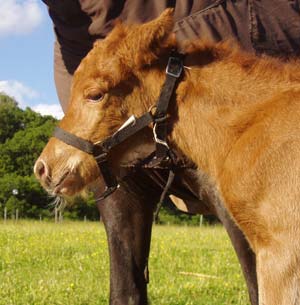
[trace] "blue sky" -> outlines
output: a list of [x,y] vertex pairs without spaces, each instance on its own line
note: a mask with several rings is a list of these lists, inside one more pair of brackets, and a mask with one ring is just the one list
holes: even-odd
[[44,114],[51,114],[59,118],[63,115],[56,94],[53,77],[53,51],[54,35],[51,21],[48,15],[46,7],[41,0],[0,0],[0,91],[4,92],[14,97],[22,108],[29,107]]

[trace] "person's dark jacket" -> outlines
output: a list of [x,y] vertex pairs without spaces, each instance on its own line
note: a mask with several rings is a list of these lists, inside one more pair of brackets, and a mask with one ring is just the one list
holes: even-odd
[[42,0],[49,6],[49,13],[53,21],[56,34],[62,53],[66,58],[70,55],[78,58],[78,63],[70,65],[70,73],[72,73],[81,60],[91,48],[94,41],[105,37],[112,29],[114,20],[118,18],[127,23],[143,23],[157,17],[166,8],[171,6],[175,7],[175,32],[179,41],[199,37],[216,41],[232,37],[236,39],[245,50],[263,52],[273,55],[297,55],[300,51],[300,15],[299,0],[194,0],[117,0]]

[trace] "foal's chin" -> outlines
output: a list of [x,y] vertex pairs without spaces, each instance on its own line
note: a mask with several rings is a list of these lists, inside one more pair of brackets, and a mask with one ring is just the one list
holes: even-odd
[[77,168],[73,168],[66,174],[60,176],[57,180],[60,182],[54,186],[50,191],[52,195],[64,197],[67,199],[71,199],[75,197],[81,196],[82,197],[86,197],[89,192],[90,192],[91,188],[90,186],[95,184],[99,179],[99,170],[96,168],[87,166],[83,168],[79,167]]

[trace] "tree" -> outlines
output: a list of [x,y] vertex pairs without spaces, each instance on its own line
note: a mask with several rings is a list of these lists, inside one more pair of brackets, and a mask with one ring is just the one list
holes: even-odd
[[[50,116],[43,116],[33,111],[29,107],[24,110],[19,108],[17,102],[12,98],[4,94],[0,94],[0,210],[6,207],[9,213],[13,213],[17,208],[23,217],[38,217],[39,215],[50,216],[49,204],[53,201],[42,188],[33,175],[33,169],[34,163],[40,154],[43,148],[46,144],[56,124],[57,120]],[[12,189],[17,189],[19,194],[13,194]]]
[[[49,205],[52,200],[40,186],[37,180],[32,176],[21,176],[14,173],[12,174],[7,174],[0,178],[0,184],[1,188],[0,193],[0,211],[3,216],[4,207],[6,207],[9,214],[14,214],[17,208],[21,217],[37,218],[40,215],[46,216],[50,216],[51,212],[49,209]],[[17,190],[16,194],[13,190]]]
[[0,143],[4,143],[6,140],[11,138],[18,130],[23,129],[22,110],[18,108],[17,103],[14,99],[10,97],[0,93]]
[[0,176],[6,173],[15,173],[23,176],[32,174],[33,167],[35,162],[41,153],[43,148],[46,144],[53,131],[55,125],[53,121],[49,120],[40,126],[31,126],[33,125],[32,121],[24,130],[20,130],[15,133],[12,138],[6,140],[6,142],[0,145]]

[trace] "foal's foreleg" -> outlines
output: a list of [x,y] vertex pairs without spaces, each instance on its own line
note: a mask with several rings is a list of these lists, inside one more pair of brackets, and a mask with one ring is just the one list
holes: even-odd
[[[259,154],[256,154],[248,148],[240,159],[235,156],[226,166],[231,169],[222,177],[223,195],[226,199],[226,206],[236,223],[244,233],[256,255],[259,302],[259,305],[300,305],[300,183],[299,142],[290,141],[283,143],[279,143],[278,147],[266,152],[258,159]],[[238,165],[244,164],[244,158],[257,161],[241,172]],[[225,180],[231,178],[230,182]]]
[[291,170],[285,171],[276,163],[281,174],[271,176],[270,183],[264,194],[263,199],[258,205],[256,210],[257,220],[263,225],[264,231],[259,226],[254,231],[257,237],[255,249],[257,260],[257,272],[259,291],[259,305],[300,305],[300,194],[299,167],[296,157],[290,159],[286,157],[283,162],[289,163],[285,166]]
[[[283,239],[265,248],[259,249],[257,253],[257,271],[259,291],[259,305],[300,305],[300,279],[299,268],[300,270],[299,261],[299,245],[290,243],[289,241],[285,243]],[[286,236],[286,240],[290,237]]]
[[[253,223],[252,234],[248,234],[251,243],[254,248],[256,256],[258,287],[259,301],[259,305],[300,305],[300,211],[298,203],[290,197],[289,202],[279,201],[275,188],[272,192],[268,192],[269,196],[274,198],[266,198],[266,202],[261,203],[257,209],[257,223]],[[289,194],[296,194],[292,192]]]

